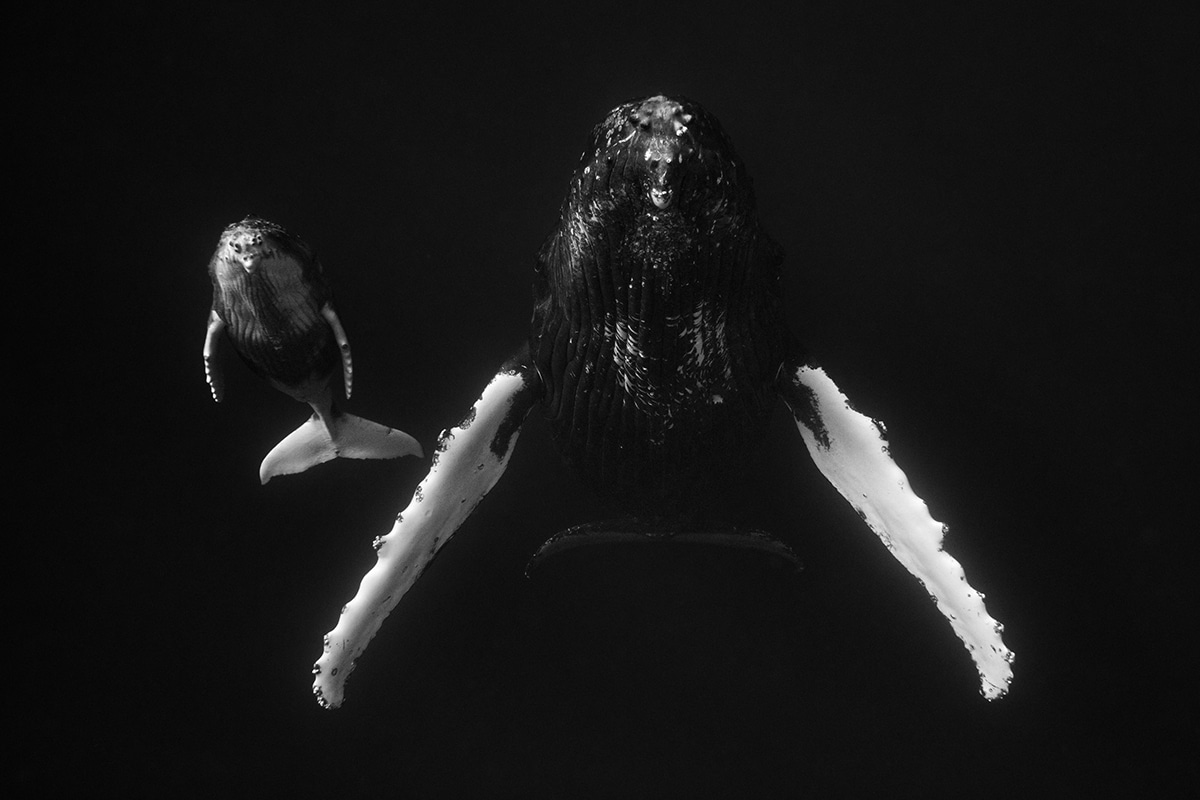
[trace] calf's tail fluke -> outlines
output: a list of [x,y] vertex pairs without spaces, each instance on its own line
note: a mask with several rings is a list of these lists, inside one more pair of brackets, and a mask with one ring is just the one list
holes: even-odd
[[387,459],[410,455],[423,457],[423,451],[419,443],[407,433],[352,415],[344,413],[325,418],[315,414],[273,448],[260,465],[260,480],[264,485],[274,476],[298,473],[336,458],[375,459]]

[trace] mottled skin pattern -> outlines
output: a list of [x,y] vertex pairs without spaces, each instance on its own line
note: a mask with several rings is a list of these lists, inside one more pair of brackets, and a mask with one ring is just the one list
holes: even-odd
[[750,179],[718,121],[693,101],[656,97],[624,103],[595,128],[572,180],[558,226],[538,256],[531,355],[543,385],[545,414],[562,455],[598,493],[641,516],[672,517],[692,507],[718,464],[727,463],[757,439],[776,400],[775,381],[791,338],[780,317],[779,273],[782,251],[759,226]]
[[208,267],[213,284],[213,311],[225,324],[228,335],[240,357],[254,372],[282,391],[303,402],[317,402],[331,394],[332,383],[341,377],[342,363],[338,343],[321,310],[331,302],[331,293],[320,263],[308,245],[276,224],[252,217],[228,227]]

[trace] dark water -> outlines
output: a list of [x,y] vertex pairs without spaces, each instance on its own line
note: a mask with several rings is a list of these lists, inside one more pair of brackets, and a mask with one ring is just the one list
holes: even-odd
[[[1084,796],[1100,787],[1149,795],[1173,777],[1197,777],[1180,746],[1195,709],[1184,675],[1191,527],[1180,505],[1194,487],[1194,349],[1181,276],[1194,264],[1196,119],[1188,27],[1171,10],[1011,13],[1002,7],[957,6],[922,14],[817,6],[780,15],[743,9],[708,19],[690,7],[480,17],[412,11],[275,14],[212,5],[17,17],[14,119],[23,146],[9,155],[25,175],[8,271],[16,508],[9,518],[8,723],[19,741],[7,779],[26,795],[193,796],[603,797],[841,795],[1013,796],[1037,787]],[[792,325],[861,409],[887,421],[893,453],[952,536],[947,540],[1018,654],[1011,696],[985,703],[969,658],[927,598],[816,472],[782,412],[729,502],[729,514],[787,540],[807,566],[797,577],[745,553],[612,551],[562,559],[529,581],[524,562],[549,534],[605,513],[556,463],[545,427],[531,420],[503,480],[387,623],[352,677],[345,707],[325,713],[310,698],[308,665],[374,556],[370,549],[424,472],[417,462],[335,464],[258,487],[257,463],[306,413],[228,357],[228,403],[211,403],[199,359],[210,292],[203,269],[222,226],[252,212],[288,225],[316,247],[328,269],[357,365],[352,412],[409,430],[426,444],[461,415],[525,333],[533,257],[551,226],[588,129],[619,101],[660,91],[696,97],[721,119],[754,177],[764,223],[787,251],[785,286]]]

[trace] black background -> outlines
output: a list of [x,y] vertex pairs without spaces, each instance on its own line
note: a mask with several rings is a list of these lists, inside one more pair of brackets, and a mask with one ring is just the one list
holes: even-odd
[[[1196,730],[1192,600],[1196,431],[1194,313],[1197,142],[1194,20],[1167,6],[1021,8],[983,2],[899,10],[854,3],[793,3],[785,13],[746,3],[706,12],[697,4],[541,10],[364,11],[348,3],[288,13],[213,2],[86,12],[69,4],[11,18],[8,127],[21,138],[10,151],[9,380],[14,509],[9,524],[8,719],[20,742],[6,779],[25,793],[121,796],[770,796],[778,793],[1012,796],[1036,787],[1089,797],[1101,789],[1152,794],[1177,778],[1198,778],[1185,741]],[[199,358],[210,295],[205,266],[222,226],[252,212],[286,225],[316,246],[330,274],[358,368],[352,412],[409,430],[426,444],[461,415],[525,333],[533,256],[550,229],[588,129],[621,100],[661,92],[696,98],[720,118],[755,179],[763,222],[788,252],[785,283],[792,324],[859,408],[888,422],[893,452],[951,535],[948,542],[1018,653],[1011,696],[985,703],[969,657],[920,590],[816,472],[782,410],[740,489],[736,516],[788,540],[807,565],[798,577],[738,553],[621,552],[562,559],[533,581],[521,577],[526,557],[553,531],[606,513],[558,465],[543,425],[531,418],[505,477],[388,622],[360,663],[341,711],[323,712],[309,695],[309,664],[374,556],[370,548],[425,471],[418,461],[334,464],[259,487],[257,462],[306,412],[227,356],[228,403],[211,403]]]

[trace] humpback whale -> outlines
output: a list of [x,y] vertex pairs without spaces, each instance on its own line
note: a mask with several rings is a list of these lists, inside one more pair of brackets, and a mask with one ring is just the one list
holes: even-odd
[[278,225],[253,216],[225,227],[208,267],[214,292],[203,352],[206,375],[214,402],[224,399],[224,383],[216,354],[224,331],[238,354],[251,370],[289,396],[311,405],[313,416],[274,447],[260,465],[260,481],[265,484],[274,476],[297,473],[337,457],[384,459],[410,455],[424,456],[419,443],[406,433],[340,411],[335,401],[335,384],[342,383],[347,400],[351,396],[353,371],[350,345],[332,302],[332,294],[321,263],[307,244]]
[[889,453],[882,424],[855,410],[826,372],[803,348],[788,329],[779,288],[783,252],[759,223],[751,180],[717,119],[690,99],[655,96],[622,103],[594,128],[572,178],[558,222],[536,258],[532,320],[527,343],[500,367],[466,418],[439,437],[431,468],[389,533],[374,540],[378,558],[324,640],[323,651],[313,668],[313,693],[325,708],[343,703],[345,681],[374,635],[435,555],[501,477],[529,412],[540,408],[563,460],[603,498],[661,530],[684,530],[695,522],[689,511],[718,466],[757,438],[777,402],[785,402],[817,466],[907,570],[922,583],[976,662],[983,696],[993,700],[1008,691],[1013,657],[1001,638],[1002,627],[984,608],[982,595],[968,584],[960,564],[942,549],[944,526],[933,519]]

